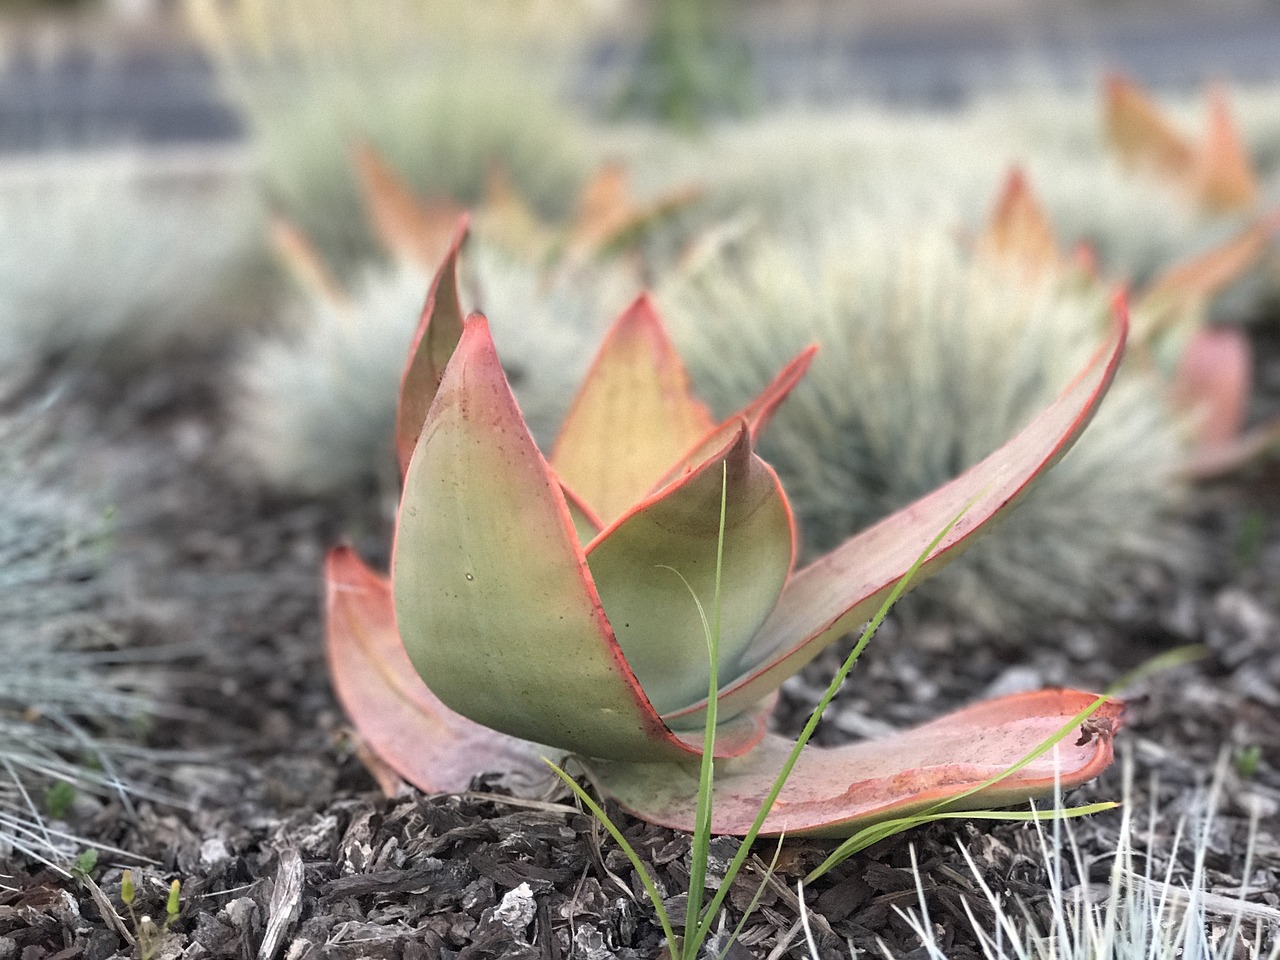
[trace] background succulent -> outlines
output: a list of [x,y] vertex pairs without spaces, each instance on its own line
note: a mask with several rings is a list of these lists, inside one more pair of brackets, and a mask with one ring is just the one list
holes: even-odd
[[223,85],[245,118],[256,150],[261,181],[272,202],[311,237],[328,262],[345,276],[352,276],[377,247],[367,229],[350,159],[355,144],[366,141],[424,197],[446,196],[468,205],[480,200],[490,169],[497,163],[508,173],[520,193],[545,213],[564,214],[590,163],[581,128],[556,97],[560,61],[554,48],[524,46],[531,40],[510,20],[508,32],[486,28],[487,16],[499,24],[505,16],[490,4],[474,24],[449,4],[395,3],[374,9],[350,0],[296,0],[270,5],[250,0],[236,5],[193,4],[201,34],[215,57]]
[[[734,258],[668,288],[662,298],[695,381],[717,410],[730,410],[735,398],[752,393],[778,365],[807,342],[822,344],[811,372],[780,411],[761,445],[762,453],[778,470],[803,526],[805,552],[815,555],[958,473],[991,451],[1061,387],[1097,341],[1104,305],[1100,300],[1051,294],[970,264],[944,229],[902,231],[869,222],[826,234],[808,251],[762,240]],[[945,572],[917,589],[908,603],[996,626],[1056,613],[1084,611],[1107,589],[1099,568],[1122,556],[1176,557],[1176,528],[1167,522],[1178,491],[1170,476],[1182,453],[1178,431],[1156,383],[1132,370],[1119,378],[1088,432],[1001,528]]]
[[[1066,246],[1089,245],[1106,277],[1142,284],[1164,266],[1216,244],[1243,226],[1239,217],[1205,219],[1163,183],[1126,173],[1105,150],[1100,101],[1092,96],[1042,94],[982,102],[954,113],[894,112],[863,105],[831,111],[796,110],[711,130],[695,144],[663,132],[637,126],[612,131],[612,149],[629,159],[640,190],[654,191],[662,178],[700,183],[707,189],[703,200],[675,223],[665,240],[678,248],[701,231],[744,222],[802,243],[838,210],[899,221],[941,220],[974,232],[985,222],[1002,180],[1015,164],[1026,171],[1058,236]],[[1070,121],[1054,129],[1051,120],[1061,110]]]

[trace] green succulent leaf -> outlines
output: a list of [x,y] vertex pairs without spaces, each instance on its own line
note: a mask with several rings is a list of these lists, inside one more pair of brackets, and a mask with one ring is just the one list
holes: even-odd
[[644,497],[667,469],[694,443],[712,429],[713,421],[705,406],[691,394],[687,372],[666,333],[650,298],[643,293],[617,320],[607,334],[569,412],[551,458],[555,471],[607,525]]
[[704,626],[689,590],[709,604],[715,591],[721,495],[725,493],[724,560],[719,652],[722,669],[731,670],[774,605],[790,571],[795,556],[790,513],[776,473],[752,451],[750,431],[742,420],[725,446],[696,470],[632,509],[587,547],[587,562],[602,603],[626,659],[658,712],[675,710],[706,698],[709,676]]
[[[1092,715],[1079,736],[1067,736],[1059,745],[998,782],[973,790],[1015,765],[1097,698],[1091,693],[1057,689],[1016,695],[976,704],[916,728],[875,740],[834,748],[806,748],[764,823],[763,835],[848,836],[872,823],[909,816],[958,799],[957,809],[989,808],[1018,802],[1091,780],[1107,767],[1113,758],[1112,734],[1122,719],[1123,704],[1108,700]],[[634,814],[650,822],[690,831],[696,818],[698,771],[670,764],[631,764],[591,761],[586,764],[601,789]],[[718,834],[743,835],[749,830],[793,744],[771,734],[754,750],[740,758],[718,762],[712,798],[712,831]]]
[[676,759],[697,754],[664,726],[618,646],[594,586],[558,479],[552,474],[529,433],[507,383],[484,317],[471,315],[445,372],[408,469],[399,515],[392,569],[396,620],[411,662],[433,692],[451,709],[479,723],[514,736],[586,754],[622,759]]
[[409,357],[401,382],[395,429],[396,447],[402,475],[407,472],[410,459],[447,364],[461,336],[464,316],[459,297],[457,263],[460,249],[467,236],[469,219],[464,215],[459,222],[446,256],[432,282],[410,350]]

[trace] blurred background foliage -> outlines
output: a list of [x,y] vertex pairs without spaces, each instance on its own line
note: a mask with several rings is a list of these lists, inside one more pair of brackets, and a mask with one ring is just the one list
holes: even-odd
[[[769,445],[796,497],[810,546],[824,547],[981,457],[1054,393],[1096,326],[1096,308],[1057,286],[1014,298],[972,261],[973,246],[1012,167],[1025,172],[1063,253],[1084,250],[1100,285],[1145,285],[1266,216],[1279,192],[1280,104],[1274,84],[1227,92],[1260,199],[1240,210],[1203,211],[1171,182],[1119,161],[1106,136],[1102,78],[1058,84],[1033,71],[1004,88],[962,75],[964,98],[939,89],[907,104],[850,94],[837,99],[785,95],[790,80],[762,55],[775,39],[813,54],[815,72],[845,61],[872,14],[829,2],[558,0],[190,0],[162,5],[156,35],[129,50],[193,50],[237,125],[219,144],[98,144],[0,161],[0,368],[65,363],[144,371],[192,354],[221,365],[222,445],[228,472],[287,495],[325,499],[386,494],[389,419],[399,355],[412,329],[431,269],[387,246],[355,159],[373,153],[400,181],[398,206],[445,236],[461,208],[473,211],[473,243],[466,253],[470,303],[490,311],[510,351],[503,359],[545,442],[611,313],[642,285],[657,289],[713,403],[728,410],[806,337],[823,341],[827,356],[779,419]],[[925,594],[937,615],[998,625],[1084,611],[1107,598],[1089,587],[1103,565],[1159,561],[1177,570],[1181,484],[1174,479],[1191,431],[1158,380],[1135,372],[1043,495]],[[1186,306],[1198,323],[1265,319],[1280,296],[1275,250]],[[1212,106],[1201,84],[1152,93],[1160,125],[1198,150]],[[299,265],[341,294],[331,302],[294,283]],[[892,12],[902,30],[933,22],[924,3]],[[98,8],[74,42],[93,48],[109,8]],[[292,278],[266,237],[292,236]],[[995,0],[973,12],[1008,19],[1009,6]],[[945,69],[939,54],[905,73]],[[1014,356],[998,347],[1012,337],[1027,346]],[[982,409],[998,382],[1003,406]]]

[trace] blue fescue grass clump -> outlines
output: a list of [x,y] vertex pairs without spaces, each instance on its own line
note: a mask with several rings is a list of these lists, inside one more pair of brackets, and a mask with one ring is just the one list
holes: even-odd
[[504,169],[521,194],[545,213],[565,214],[591,162],[582,124],[559,98],[563,45],[576,35],[578,18],[566,9],[537,26],[519,4],[444,4],[405,0],[374,5],[358,0],[278,0],[231,5],[197,1],[187,5],[224,89],[244,118],[258,159],[260,180],[273,205],[306,232],[327,260],[343,277],[355,277],[375,250],[351,167],[352,148],[366,141],[425,198],[446,197],[465,205],[479,202],[494,166]]
[[[810,373],[780,409],[761,443],[761,454],[778,470],[802,526],[804,552],[813,557],[980,461],[1062,389],[1096,345],[1107,322],[1106,298],[1022,283],[973,261],[944,228],[903,231],[869,219],[846,230],[832,230],[803,247],[765,238],[668,287],[663,297],[677,339],[702,395],[721,411],[765,382],[770,371],[810,341],[822,346]],[[1183,452],[1177,425],[1155,379],[1128,368],[1079,443],[990,537],[906,599],[909,609],[929,608],[952,619],[1000,627],[1060,614],[1083,614],[1106,598],[1107,579],[1098,572],[1117,559],[1154,558],[1180,563],[1178,526],[1168,521],[1180,493],[1173,476]]]
[[52,865],[66,863],[85,842],[70,833],[62,820],[82,796],[118,797],[127,805],[141,791],[130,779],[149,763],[149,754],[130,740],[155,708],[155,692],[138,686],[138,676],[103,619],[103,573],[109,547],[109,519],[69,493],[61,481],[66,463],[45,449],[32,414],[0,419],[0,664],[0,832],[0,860],[13,851]]
[[13,370],[28,362],[59,358],[126,371],[225,332],[236,311],[229,308],[228,288],[250,270],[251,255],[261,248],[261,211],[238,162],[229,157],[217,162],[201,157],[144,158],[123,150],[82,156],[42,157],[38,164],[9,160],[0,168],[0,369]]
[[[1089,882],[1097,873],[1097,854],[1086,854],[1067,819],[1036,823],[1038,848],[1049,879],[1046,909],[1038,910],[993,890],[971,855],[963,850],[977,885],[977,893],[994,914],[994,920],[985,924],[970,910],[968,914],[985,960],[1275,960],[1280,956],[1280,911],[1250,899],[1249,855],[1236,892],[1215,890],[1208,864],[1216,808],[1225,768],[1221,764],[1213,787],[1192,798],[1191,813],[1173,823],[1164,822],[1155,809],[1144,811],[1124,802],[1114,849],[1102,861],[1109,864],[1105,883]],[[921,955],[929,960],[948,960],[928,911],[918,873],[919,906],[906,912],[905,917],[922,941]],[[1153,850],[1157,838],[1171,836],[1172,850]],[[1189,852],[1190,871],[1178,868]],[[1250,835],[1250,854],[1258,825],[1255,820]],[[1126,795],[1132,795],[1132,781],[1127,777]]]

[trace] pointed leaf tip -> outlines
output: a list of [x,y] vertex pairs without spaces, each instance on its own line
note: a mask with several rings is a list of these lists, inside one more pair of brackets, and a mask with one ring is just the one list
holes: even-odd
[[355,164],[368,213],[377,237],[386,249],[402,261],[429,273],[434,270],[452,235],[454,224],[463,210],[449,198],[437,197],[427,203],[421,200],[401,177],[369,143],[363,143],[355,149]]
[[384,764],[402,779],[428,793],[466,791],[474,777],[491,771],[510,774],[536,782],[546,778],[540,756],[546,749],[483,727],[449,710],[425,685],[413,668],[397,633],[389,581],[370,570],[352,549],[342,546],[330,550],[325,565],[326,607],[326,649],[334,691],[365,746],[373,755],[375,777],[378,763]]
[[457,221],[448,249],[433,278],[410,348],[409,355],[401,380],[396,419],[396,448],[402,476],[407,472],[410,459],[447,364],[462,334],[463,319],[458,276],[458,258],[469,231],[469,216],[464,213]]
[[784,366],[774,378],[754,399],[738,412],[712,428],[681,455],[654,486],[653,491],[659,490],[691,471],[697,469],[729,442],[745,424],[753,444],[757,442],[779,406],[805,375],[819,349],[816,344],[806,348]]
[[685,368],[672,344],[652,299],[643,292],[617,319],[605,337],[566,418],[551,459],[557,473],[607,525],[641,499],[678,457],[713,425],[709,411],[693,395]]
[[1160,108],[1136,83],[1121,74],[1113,73],[1106,80],[1105,124],[1108,140],[1122,163],[1128,167],[1144,169],[1185,185],[1191,181],[1197,161],[1197,152],[1184,135],[1169,122]]
[[1023,171],[1015,166],[1007,176],[984,232],[978,241],[978,253],[993,260],[1019,266],[1033,277],[1060,270],[1064,261],[1052,228]]
[[1230,213],[1248,210],[1256,204],[1260,192],[1256,170],[1235,124],[1228,96],[1224,87],[1216,84],[1210,89],[1208,130],[1199,161],[1199,181],[1200,203],[1209,213]]

